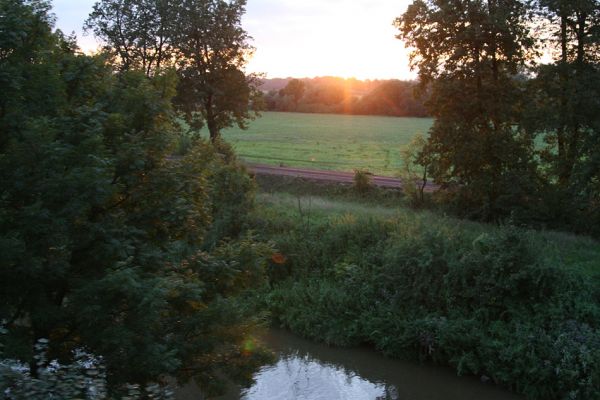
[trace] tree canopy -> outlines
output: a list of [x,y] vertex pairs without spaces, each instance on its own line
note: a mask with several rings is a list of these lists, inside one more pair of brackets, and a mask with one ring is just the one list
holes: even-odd
[[388,80],[363,81],[352,78],[348,79],[330,77],[291,79],[284,80],[274,79],[266,79],[261,89],[269,92],[265,96],[265,106],[267,110],[274,111],[347,114],[356,115],[378,115],[408,117],[424,117],[428,115],[423,105],[423,100],[415,96],[416,83],[412,81]]
[[532,177],[532,154],[528,150],[532,144],[532,138],[513,129],[519,111],[515,107],[522,95],[518,75],[528,58],[532,43],[526,23],[527,10],[520,1],[439,1],[417,0],[396,23],[400,31],[399,37],[415,49],[411,55],[411,66],[418,69],[421,85],[432,87],[428,107],[436,120],[424,152],[431,154],[429,167],[435,180],[444,185],[457,185],[463,206],[475,208],[475,212],[487,219],[495,218],[516,204],[522,204]]
[[124,71],[119,64],[116,69],[101,56],[80,55],[72,42],[53,30],[47,1],[0,0],[2,35],[10,29],[12,40],[2,41],[0,64],[1,105],[0,178],[0,319],[9,333],[0,336],[5,356],[28,362],[34,376],[39,367],[34,358],[34,344],[41,339],[49,339],[49,358],[69,363],[82,348],[102,360],[111,390],[118,392],[125,382],[143,384],[170,376],[185,380],[193,378],[209,393],[219,388],[216,376],[225,372],[241,382],[250,379],[253,366],[263,363],[264,353],[245,351],[254,320],[247,309],[239,306],[237,295],[247,288],[261,283],[270,246],[254,242],[251,237],[240,235],[245,213],[252,203],[252,180],[232,157],[222,157],[226,150],[198,140],[183,158],[171,157],[181,131],[172,105],[179,79],[173,71],[157,71],[149,78],[139,64]]
[[245,129],[248,120],[253,119],[261,108],[261,94],[258,88],[260,75],[245,73],[245,66],[254,49],[250,43],[251,39],[241,25],[241,18],[245,12],[246,0],[225,1],[221,0],[195,1],[143,0],[100,0],[85,25],[105,42],[105,49],[122,69],[141,69],[149,76],[165,68],[174,68],[179,78],[179,84],[174,103],[191,128],[197,130],[206,126],[213,141],[218,139],[221,129],[235,125]]
[[[599,130],[598,115],[600,79],[598,53],[600,1],[594,0],[568,1],[468,0],[417,0],[411,4],[405,14],[396,20],[400,38],[412,48],[411,65],[418,70],[422,87],[429,89],[427,107],[436,120],[422,154],[434,179],[445,186],[455,188],[451,193],[457,206],[485,219],[500,219],[510,216],[536,220],[591,232],[597,231],[589,221],[598,221],[598,182],[600,178],[597,159]],[[543,50],[555,58],[545,65],[540,59]]]

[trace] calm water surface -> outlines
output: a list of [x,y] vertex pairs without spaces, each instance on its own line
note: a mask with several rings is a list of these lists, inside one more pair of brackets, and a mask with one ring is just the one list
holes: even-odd
[[[334,348],[304,340],[287,332],[279,330],[271,330],[264,340],[278,356],[278,361],[273,365],[263,367],[255,376],[256,383],[249,389],[230,388],[230,393],[218,400],[416,400],[516,400],[521,398],[489,384],[484,384],[472,377],[458,377],[449,369],[415,364],[386,358],[368,349],[344,349]],[[177,400],[198,400],[202,398],[192,386],[184,388],[178,393]]]

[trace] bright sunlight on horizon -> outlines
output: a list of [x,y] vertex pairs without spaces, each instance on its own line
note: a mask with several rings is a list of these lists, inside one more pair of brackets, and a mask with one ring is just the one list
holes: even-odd
[[[246,68],[250,72],[262,72],[267,74],[267,78],[334,76],[345,78],[372,79],[413,79],[416,75],[408,67],[408,52],[401,41],[395,38],[397,31],[393,24],[394,19],[405,11],[410,1],[369,0],[248,0],[247,11],[243,21],[243,26],[253,38],[253,42],[256,52]],[[67,33],[76,32],[83,51],[91,51],[99,46],[91,34],[82,36],[82,26],[96,0],[53,0],[53,10],[57,18],[57,27]]]

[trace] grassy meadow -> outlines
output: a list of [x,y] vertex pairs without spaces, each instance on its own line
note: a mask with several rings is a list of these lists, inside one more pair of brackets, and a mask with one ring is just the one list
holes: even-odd
[[345,171],[351,171],[356,168],[366,169],[374,173],[392,176],[397,174],[401,164],[400,150],[418,133],[426,134],[434,121],[427,118],[406,118],[371,116],[362,116],[265,112],[261,117],[250,123],[249,129],[244,131],[234,127],[223,132],[223,137],[233,145],[239,155],[247,161],[268,164]]

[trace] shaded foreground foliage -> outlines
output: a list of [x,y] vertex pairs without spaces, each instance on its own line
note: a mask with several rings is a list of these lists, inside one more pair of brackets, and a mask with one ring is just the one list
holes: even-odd
[[[207,393],[218,391],[223,372],[241,382],[249,381],[254,367],[266,361],[263,351],[245,351],[256,317],[238,301],[237,294],[262,281],[270,247],[241,234],[245,214],[252,204],[254,183],[225,144],[196,141],[183,158],[170,157],[181,134],[172,105],[178,81],[173,71],[161,71],[150,78],[142,71],[128,70],[117,73],[103,58],[79,54],[72,40],[52,30],[52,19],[45,1],[1,0],[1,34],[8,34],[0,43],[0,182],[0,320],[8,332],[1,337],[3,357],[25,363],[28,376],[36,380],[53,359],[69,367],[77,353],[84,352],[96,357],[105,372],[108,395],[117,397],[126,383],[144,385],[171,375],[181,380],[195,379]],[[25,381],[2,374],[0,386],[9,398],[23,398],[15,385]],[[36,362],[35,345],[49,339],[45,362]],[[84,386],[77,388],[79,397],[93,396]],[[44,396],[62,396],[50,386]]]
[[277,323],[303,336],[335,345],[348,346],[370,344],[388,356],[417,359],[452,366],[460,374],[473,374],[505,386],[532,399],[596,399],[600,394],[600,281],[592,259],[590,272],[585,273],[564,261],[569,259],[566,248],[556,252],[556,243],[546,243],[540,234],[529,233],[513,227],[495,228],[436,221],[423,217],[381,212],[381,217],[361,215],[348,205],[339,207],[316,198],[292,211],[284,203],[277,205],[279,195],[264,195],[263,201],[271,205],[256,216],[255,223],[288,259],[285,265],[269,269],[271,286],[263,292],[263,306],[270,310]]

